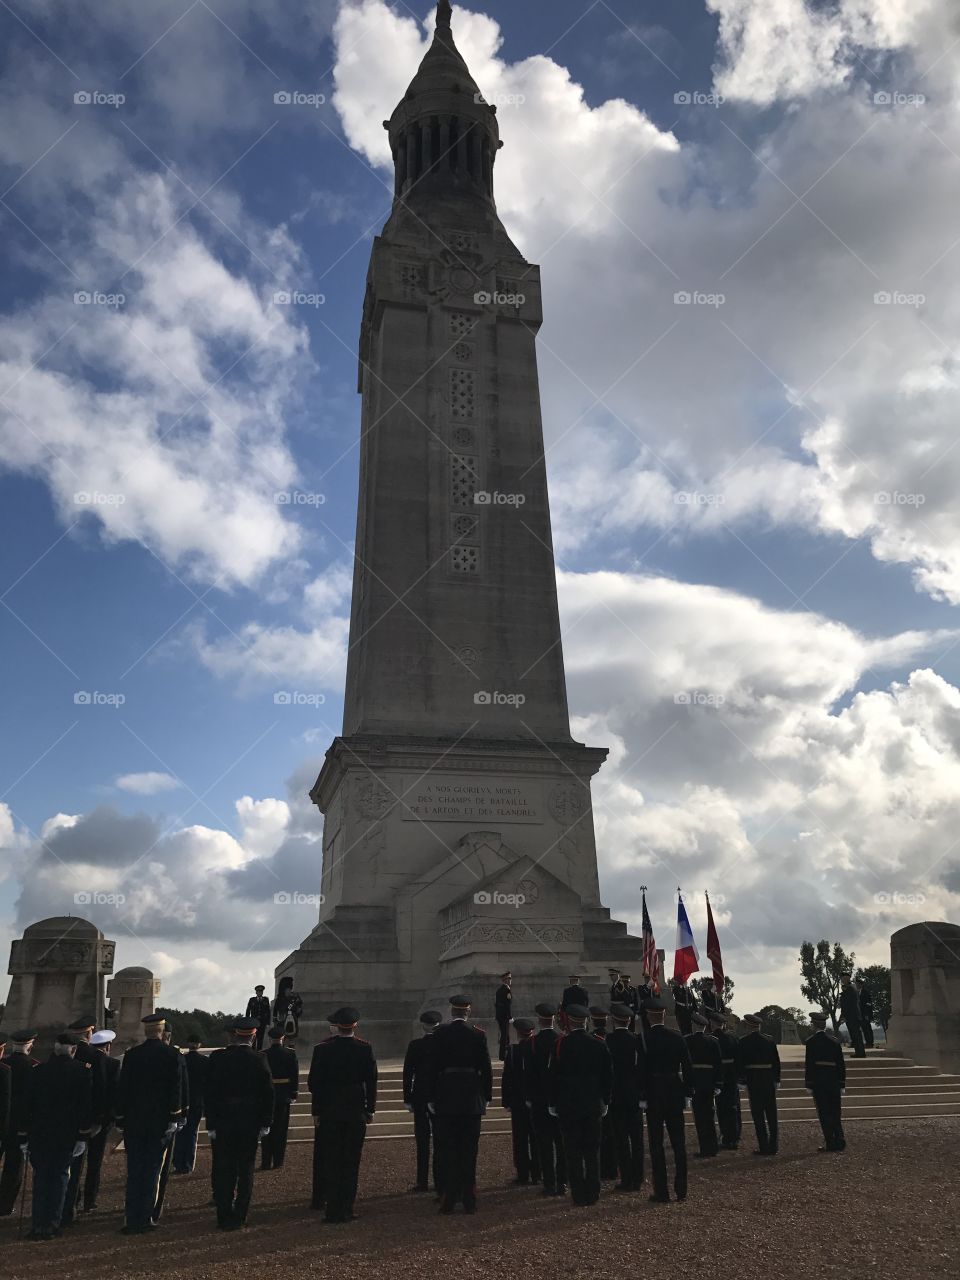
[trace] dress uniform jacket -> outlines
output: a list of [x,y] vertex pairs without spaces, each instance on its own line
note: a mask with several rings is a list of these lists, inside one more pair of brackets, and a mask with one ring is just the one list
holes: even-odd
[[321,1166],[321,1179],[328,1221],[341,1222],[352,1218],[357,1189],[360,1164],[368,1116],[375,1112],[377,1097],[377,1064],[370,1044],[358,1037],[338,1035],[318,1044],[314,1049],[308,1081],[312,1099],[312,1112],[316,1120],[316,1144]]
[[276,1042],[265,1051],[264,1056],[270,1069],[274,1091],[274,1102],[269,1134],[263,1138],[261,1147],[262,1163],[265,1169],[281,1167],[284,1161],[288,1136],[290,1108],[299,1093],[299,1066],[296,1051]]
[[836,1038],[823,1030],[819,1030],[807,1040],[805,1048],[805,1087],[812,1091],[827,1150],[843,1150],[846,1145],[841,1116],[842,1107],[841,1098],[846,1081],[845,1061],[841,1044]]
[[254,1166],[260,1130],[268,1128],[272,1122],[274,1086],[266,1059],[247,1044],[236,1044],[211,1054],[205,1086],[204,1106],[207,1128],[216,1134],[213,1145],[213,1187],[219,1226],[227,1228],[244,1225],[252,1196]]
[[566,1169],[558,1119],[549,1114],[548,1070],[554,1047],[560,1036],[554,1028],[542,1028],[531,1039],[523,1041],[520,1046],[523,1064],[522,1085],[524,1100],[530,1112],[538,1151],[543,1186],[545,1192],[562,1191],[566,1181]]
[[183,1097],[180,1070],[180,1056],[176,1049],[155,1038],[130,1048],[123,1057],[116,1089],[116,1119],[126,1138],[134,1136],[161,1138],[170,1124],[180,1118],[183,1108]]
[[77,1141],[88,1136],[93,1123],[93,1078],[90,1070],[74,1058],[54,1054],[49,1060],[30,1072],[25,1111],[25,1134],[21,1136],[28,1144],[34,1175],[32,1226],[35,1234],[48,1236],[59,1228],[63,1211],[73,1150]]
[[22,1052],[15,1052],[3,1060],[3,1065],[8,1069],[10,1092],[8,1119],[6,1129],[0,1135],[3,1151],[3,1171],[0,1177],[0,1216],[9,1215],[13,1211],[22,1183],[24,1163],[18,1135],[25,1127],[25,1112],[30,1073],[38,1066],[37,1060]]
[[433,1048],[429,1057],[430,1097],[434,1114],[443,1210],[448,1211],[459,1201],[472,1211],[476,1200],[476,1165],[482,1115],[492,1098],[492,1068],[485,1033],[462,1018],[456,1018],[435,1030]]
[[781,1067],[777,1046],[772,1039],[759,1031],[752,1031],[740,1039],[740,1062],[741,1080],[747,1087],[751,1111],[758,1140],[758,1149],[761,1154],[776,1154],[778,1147],[778,1122],[776,1098],[776,1086],[780,1083]]
[[604,1039],[578,1029],[556,1042],[548,1069],[549,1105],[556,1110],[559,1119],[572,1198],[576,1204],[587,1205],[597,1202],[600,1190],[600,1149],[602,1133],[602,1114],[610,1104],[613,1082],[612,1061]]
[[643,1180],[643,1124],[640,1103],[645,1100],[645,1053],[642,1039],[625,1028],[617,1027],[606,1038],[605,1043],[611,1058],[613,1077],[609,1118],[611,1128],[621,1189],[638,1190]]
[[[413,1109],[416,1150],[416,1186],[421,1190],[428,1190],[431,1160],[431,1143],[432,1123],[428,1108],[430,1100],[430,1074],[426,1064],[433,1047],[433,1031],[410,1041],[404,1057],[402,1083],[404,1103]],[[437,1172],[436,1147],[434,1142],[433,1155],[433,1178],[435,1186],[439,1185]]]

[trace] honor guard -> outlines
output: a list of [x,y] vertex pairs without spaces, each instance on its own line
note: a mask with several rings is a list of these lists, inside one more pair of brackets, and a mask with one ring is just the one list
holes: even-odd
[[561,997],[559,1014],[561,1026],[564,1031],[568,1030],[567,1007],[572,1004],[589,1007],[589,992],[580,985],[580,974],[570,974],[568,978],[568,986],[564,989]]
[[532,1040],[537,1025],[532,1019],[517,1018],[512,1021],[518,1043],[508,1046],[501,1081],[501,1105],[510,1112],[513,1156],[516,1173],[514,1184],[519,1185],[540,1184],[539,1152],[532,1122],[531,1112],[526,1105],[523,1076],[527,1059],[524,1047]]
[[709,1158],[717,1156],[719,1149],[715,1120],[715,1099],[720,1093],[722,1078],[721,1050],[718,1041],[707,1032],[708,1018],[698,1011],[690,1016],[695,1030],[685,1039],[692,1063],[694,1088],[692,1106],[698,1139],[697,1158]]
[[[310,1208],[314,1211],[324,1210],[326,1206],[323,1171],[324,1167],[323,1152],[321,1140],[322,1134],[319,1128],[314,1123],[314,1134],[312,1158],[312,1191]],[[331,1022],[329,1026],[329,1033],[327,1040],[334,1038],[338,1033],[337,1027]],[[313,1049],[315,1055],[317,1046]]]
[[272,1021],[270,1000],[265,996],[265,987],[258,984],[255,988],[255,993],[248,1001],[246,1009],[246,1019],[256,1022],[255,1047],[257,1051],[262,1050],[266,1032]]
[[847,1027],[855,1057],[862,1058],[866,1056],[862,1022],[862,1014],[859,993],[851,981],[851,973],[843,973],[841,977],[841,987],[839,1000],[841,1019]]
[[173,1173],[179,1175],[189,1174],[195,1169],[199,1126],[203,1116],[204,1100],[209,1059],[200,1053],[201,1043],[200,1037],[192,1034],[185,1042],[187,1051],[182,1060],[182,1065],[187,1075],[189,1096],[186,1111],[186,1122],[176,1135],[173,1154]]
[[[91,1139],[97,1137],[104,1125],[108,1123],[107,1082],[106,1060],[103,1054],[93,1048],[90,1042],[95,1029],[95,1020],[91,1017],[80,1017],[70,1024],[66,1030],[77,1038],[75,1060],[87,1069],[91,1075],[93,1119],[90,1135]],[[75,1220],[85,1170],[87,1143],[80,1155],[71,1160],[70,1177],[63,1208],[61,1227],[70,1227]]]
[[638,990],[632,983],[630,973],[622,973],[621,978],[623,985],[623,993],[619,1001],[630,1007],[633,1016],[629,1026],[629,1031],[636,1031],[636,1020],[640,1012],[640,999]]
[[59,1232],[71,1166],[82,1154],[93,1127],[93,1072],[76,1058],[81,1041],[77,1035],[69,1032],[58,1035],[51,1058],[29,1071],[21,1131],[18,1136],[22,1151],[27,1151],[34,1171],[31,1240],[50,1240]]
[[538,1028],[535,1035],[522,1045],[523,1063],[523,1085],[526,1105],[531,1117],[534,1134],[538,1149],[542,1183],[542,1194],[550,1196],[564,1196],[566,1189],[566,1167],[558,1119],[549,1112],[548,1069],[554,1047],[560,1037],[554,1026],[555,1008],[544,1001],[535,1006]]
[[24,1162],[19,1135],[25,1126],[25,1112],[29,1074],[40,1064],[31,1054],[37,1033],[33,1030],[18,1030],[11,1034],[3,1064],[9,1073],[9,1107],[7,1124],[2,1133],[3,1168],[0,1177],[0,1216],[8,1216],[13,1212],[23,1179]]
[[218,1229],[237,1230],[245,1226],[251,1200],[258,1141],[268,1134],[273,1115],[274,1091],[269,1067],[264,1055],[256,1053],[253,1047],[259,1024],[254,1018],[236,1020],[230,1029],[234,1042],[210,1056],[204,1102],[206,1125],[213,1147],[213,1183]]
[[296,1101],[299,1090],[299,1067],[296,1051],[284,1045],[285,1032],[283,1026],[275,1025],[268,1033],[270,1044],[264,1055],[270,1068],[274,1090],[274,1106],[269,1132],[261,1141],[261,1169],[267,1171],[281,1168],[284,1162],[288,1136],[291,1105]]
[[[617,1157],[611,1118],[609,1112],[602,1118],[601,1131],[600,1167],[601,1179],[607,1181],[616,1179],[618,1175]],[[590,1006],[589,1010],[592,1035],[602,1042],[606,1041],[608,1013],[602,1006]]]
[[757,1014],[747,1014],[743,1020],[751,1029],[740,1041],[740,1061],[741,1081],[746,1087],[758,1145],[754,1155],[775,1155],[778,1150],[778,1120],[776,1094],[779,1087],[781,1070],[779,1055],[775,1042],[760,1030],[762,1019]]
[[642,1040],[629,1030],[632,1012],[629,1005],[621,1002],[613,1002],[610,1009],[614,1027],[604,1041],[611,1058],[613,1077],[609,1115],[614,1139],[619,1178],[615,1189],[619,1191],[638,1191],[642,1188],[644,1159],[643,1126],[643,1111],[646,1107],[645,1096],[645,1056]]
[[111,1056],[112,1046],[117,1034],[112,1030],[104,1029],[93,1032],[90,1045],[105,1057],[106,1087],[106,1103],[100,1132],[90,1139],[88,1146],[86,1172],[83,1188],[83,1213],[96,1212],[101,1180],[102,1165],[108,1141],[114,1122],[116,1110],[117,1091],[121,1066],[120,1060]]
[[168,1182],[173,1166],[176,1139],[185,1126],[189,1105],[189,1079],[185,1063],[185,1057],[174,1043],[174,1031],[172,1025],[166,1021],[161,1037],[163,1043],[174,1050],[177,1058],[180,1092],[180,1114],[178,1115],[174,1132],[166,1137],[160,1175],[158,1180],[154,1208],[151,1216],[154,1226],[158,1225],[162,1216]]
[[650,1029],[646,1037],[646,1077],[647,1119],[653,1187],[649,1200],[656,1203],[669,1202],[664,1135],[665,1129],[670,1141],[674,1159],[674,1190],[677,1201],[685,1200],[687,1193],[687,1163],[685,1141],[684,1114],[687,1099],[694,1091],[692,1064],[686,1042],[682,1034],[664,1026],[665,1003],[655,998],[647,1001],[645,1006]]
[[441,1186],[440,1212],[449,1215],[460,1201],[466,1213],[475,1213],[477,1206],[476,1167],[482,1117],[492,1099],[492,1068],[485,1034],[481,1029],[467,1023],[472,1004],[468,996],[458,994],[450,998],[451,1020],[437,1029],[429,1059],[430,1083],[429,1091],[440,1164]]
[[377,1064],[370,1044],[355,1035],[360,1016],[356,1009],[343,1007],[330,1016],[338,1033],[315,1048],[309,1075],[312,1111],[322,1158],[322,1177],[326,1204],[325,1223],[345,1223],[353,1220],[362,1152],[367,1125],[375,1115],[377,1091]]
[[572,1199],[576,1205],[589,1206],[598,1202],[601,1187],[600,1156],[602,1121],[608,1112],[612,1090],[612,1063],[604,1041],[586,1032],[585,1025],[590,1014],[586,1005],[570,1004],[565,1008],[571,1031],[555,1043],[548,1068],[548,1092],[551,1111],[559,1120]]
[[512,973],[508,971],[501,975],[501,983],[495,994],[495,1018],[498,1024],[499,1034],[498,1056],[501,1061],[505,1060],[506,1053],[510,1042],[509,1033],[512,1014]]
[[873,1028],[874,1010],[871,992],[862,979],[857,979],[854,984],[858,994],[861,1020],[861,1027],[866,1049],[871,1049],[875,1047]]
[[692,1033],[692,1015],[697,1009],[697,1003],[693,992],[686,983],[681,983],[674,979],[671,983],[674,1001],[674,1015],[681,1035],[686,1036]]
[[846,1144],[841,1115],[846,1080],[844,1057],[841,1044],[836,1037],[826,1032],[826,1016],[820,1012],[810,1013],[810,1021],[816,1031],[805,1043],[805,1086],[812,1094],[824,1138],[824,1145],[818,1149],[822,1152],[838,1152],[845,1149]]
[[[422,1013],[419,1018],[422,1034],[408,1043],[403,1065],[402,1084],[404,1105],[414,1118],[416,1153],[416,1180],[411,1190],[415,1192],[428,1192],[431,1164],[432,1118],[428,1109],[430,1076],[427,1067],[427,1058],[433,1047],[433,1034],[442,1020],[440,1013],[429,1010]],[[432,1169],[434,1189],[438,1189],[436,1141],[434,1135]]]
[[732,1150],[738,1147],[742,1130],[739,1082],[741,1072],[739,1040],[726,1027],[726,1014],[711,1010],[707,1016],[721,1051],[721,1081],[720,1092],[716,1098],[716,1110],[722,1148]]

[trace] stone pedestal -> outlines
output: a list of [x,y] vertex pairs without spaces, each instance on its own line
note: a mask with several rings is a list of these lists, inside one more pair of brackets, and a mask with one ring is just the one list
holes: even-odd
[[960,925],[943,922],[923,922],[903,928],[891,936],[891,981],[892,1013],[886,1039],[889,1048],[918,1062],[951,1073],[960,1071]]
[[36,1028],[43,1045],[77,1017],[90,1014],[100,1023],[104,1017],[104,986],[106,978],[113,970],[115,943],[107,940],[95,924],[78,917],[55,917],[27,926],[22,939],[12,942],[8,972],[12,978],[2,1022],[5,1032],[27,1027]]
[[114,1053],[122,1053],[143,1039],[142,1019],[155,1011],[156,1003],[160,995],[161,981],[155,978],[150,970],[140,967],[129,967],[119,970],[108,985],[107,990],[111,1014],[111,1025],[117,1036]]

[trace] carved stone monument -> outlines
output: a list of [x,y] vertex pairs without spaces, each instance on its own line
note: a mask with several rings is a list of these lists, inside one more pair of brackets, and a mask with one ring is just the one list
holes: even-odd
[[923,922],[902,928],[891,936],[891,1019],[887,1034],[888,1048],[924,1064],[951,1073],[960,1072],[960,925],[943,922]]
[[116,1032],[115,1053],[121,1053],[143,1039],[142,1019],[155,1011],[156,1003],[160,995],[161,983],[150,970],[142,967],[132,966],[119,970],[107,986],[107,996],[111,1013],[111,1027]]
[[312,933],[278,968],[276,976],[291,976],[304,1002],[304,1036],[321,1036],[328,1012],[345,1002],[360,1007],[366,1032],[381,1053],[401,1051],[419,1012],[463,988],[475,997],[475,1018],[490,1019],[497,974],[509,967],[514,973],[514,1007],[529,1012],[535,1000],[556,999],[574,968],[597,998],[606,988],[609,963],[639,971],[643,949],[600,901],[590,783],[608,751],[576,742],[570,732],[548,499],[535,338],[542,321],[540,269],[522,258],[497,215],[493,194],[494,163],[500,144],[496,108],[486,103],[453,41],[450,4],[441,0],[434,41],[386,127],[395,164],[394,209],[372,252],[360,337],[360,491],[343,734],[332,743],[311,796],[324,815],[321,918]]
[[55,917],[27,926],[22,939],[12,942],[8,971],[12,979],[3,1017],[3,1027],[7,1031],[29,1026],[38,1030],[44,1040],[52,1033],[61,1030],[75,1018],[88,1013],[100,1020],[104,1015],[104,986],[106,978],[113,970],[115,943],[107,940],[93,923],[78,917]]

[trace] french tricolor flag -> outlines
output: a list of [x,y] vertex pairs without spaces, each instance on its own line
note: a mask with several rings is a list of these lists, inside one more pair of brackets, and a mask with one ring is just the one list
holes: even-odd
[[678,914],[674,974],[674,979],[682,983],[686,982],[692,973],[699,972],[698,953],[681,894],[678,889]]

